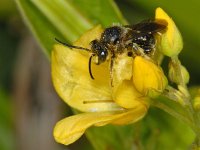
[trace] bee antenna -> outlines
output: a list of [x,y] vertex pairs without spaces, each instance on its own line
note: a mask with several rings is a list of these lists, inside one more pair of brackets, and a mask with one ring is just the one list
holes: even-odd
[[61,41],[56,38],[55,39],[56,41],[61,44],[70,48],[81,49],[82,50],[91,51],[91,50],[83,47],[75,46],[65,43]]
[[94,78],[92,74],[91,66],[92,56],[93,58],[94,54],[92,54],[89,59],[89,65],[88,63],[90,77],[94,80]]

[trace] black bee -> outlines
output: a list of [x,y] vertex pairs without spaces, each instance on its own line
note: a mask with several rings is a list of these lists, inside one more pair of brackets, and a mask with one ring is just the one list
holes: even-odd
[[137,55],[150,55],[155,51],[156,41],[155,35],[164,32],[167,26],[167,22],[164,20],[147,20],[134,25],[118,26],[114,26],[106,28],[102,34],[100,39],[94,39],[94,40],[90,42],[91,48],[92,49],[88,49],[83,47],[73,46],[66,43],[62,42],[57,39],[55,40],[62,44],[70,48],[80,49],[88,51],[92,54],[91,55],[89,59],[89,73],[92,79],[94,79],[93,74],[92,76],[91,66],[92,58],[97,56],[97,60],[96,64],[98,65],[106,61],[107,60],[111,59],[110,64],[110,72],[112,76],[112,74],[113,62],[116,56],[122,54],[127,53],[128,57],[133,57]]

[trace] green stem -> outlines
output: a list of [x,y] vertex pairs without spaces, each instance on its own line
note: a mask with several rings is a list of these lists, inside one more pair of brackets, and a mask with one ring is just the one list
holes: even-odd
[[191,113],[191,104],[190,104],[187,102],[185,102],[189,100],[185,100],[185,95],[183,93],[176,89],[170,86],[168,86],[164,92],[161,94],[165,97],[168,98],[168,99],[180,104],[180,105],[186,109],[187,113],[186,113],[188,118],[193,121],[194,120],[193,113]]
[[176,58],[172,58],[172,62],[173,60],[174,62],[177,66],[177,70],[181,80],[180,85],[182,86],[183,90],[180,89],[178,90],[184,94],[183,99],[189,107],[185,107],[187,108],[187,112],[192,116],[192,121],[194,125],[195,126],[191,129],[193,129],[196,135],[196,139],[194,144],[195,144],[196,149],[200,149],[200,117],[199,113],[195,111],[192,103],[191,97],[186,84],[184,82],[183,75],[181,71],[181,63],[178,58],[179,57],[174,57]]
[[166,105],[162,103],[161,103],[158,101],[154,102],[156,101],[151,101],[151,103],[152,105],[161,109],[173,116],[178,119],[181,120],[181,121],[187,123],[193,130],[195,127],[195,126],[189,119],[182,115],[183,114],[178,113]]
[[[188,94],[188,96],[185,96],[183,92],[183,96],[180,92],[182,91],[177,90],[172,87],[169,86],[166,91],[161,94],[170,100],[171,100],[180,104],[181,104],[182,107],[185,108],[187,116],[186,114],[186,116],[179,113],[175,110],[164,104],[158,101],[151,101],[152,105],[161,109],[178,119],[185,123],[189,125],[196,135],[196,138],[194,142],[193,149],[195,150],[199,150],[200,148],[200,117],[199,113],[194,110],[192,103],[191,96]],[[184,100],[182,101],[185,102],[187,103],[182,103],[180,99]],[[189,93],[190,92],[186,89],[184,89],[188,91],[186,92]],[[178,94],[180,93],[181,95]],[[184,105],[185,104],[187,105]]]
[[200,146],[200,126],[199,128],[200,122],[200,118],[197,112],[194,110],[190,94],[187,87],[186,83],[184,81],[184,76],[182,70],[181,72],[181,67],[182,67],[181,63],[178,58],[178,56],[174,56],[176,57],[171,58],[171,61],[172,63],[175,67],[177,71],[177,75],[175,76],[178,76],[180,80],[179,79],[178,88],[178,92],[182,93],[181,100],[182,98],[182,101],[186,104],[186,108],[185,106],[188,115],[190,115],[190,117],[194,125],[195,126],[191,129],[193,129],[197,137],[197,140],[195,141],[198,141],[197,144],[198,145]]
[[171,115],[176,118],[183,122],[184,122],[189,125],[196,135],[196,138],[194,142],[193,149],[194,150],[199,150],[200,148],[200,135],[199,120],[199,115],[197,119],[196,117],[198,116],[195,117],[194,115],[194,121],[192,121],[187,118],[181,114],[178,113],[166,105],[162,103],[153,101],[151,104],[154,106],[159,108],[163,110]]
[[198,113],[196,113],[198,112],[194,113],[194,117],[195,125],[196,128],[195,129],[196,138],[194,142],[196,149],[195,150],[197,149],[198,150],[200,149],[200,117]]

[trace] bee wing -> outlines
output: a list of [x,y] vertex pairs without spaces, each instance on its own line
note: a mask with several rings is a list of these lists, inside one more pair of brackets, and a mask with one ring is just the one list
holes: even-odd
[[167,25],[167,22],[165,20],[159,19],[155,19],[157,20],[145,20],[137,24],[133,25],[128,25],[124,27],[129,28],[134,32],[139,33],[146,33],[151,34],[162,31],[165,29],[166,29]]

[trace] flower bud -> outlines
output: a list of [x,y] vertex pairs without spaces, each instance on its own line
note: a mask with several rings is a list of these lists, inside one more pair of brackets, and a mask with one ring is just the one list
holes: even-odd
[[[169,74],[169,79],[173,82],[177,84],[181,84],[181,83],[183,79],[183,83],[186,84],[189,82],[189,74],[187,70],[184,66],[181,65],[180,68],[180,74],[178,73],[177,68],[176,66],[171,63],[169,65],[169,72],[168,76]],[[181,73],[181,77],[180,75]]]
[[200,111],[200,96],[198,96],[194,98],[194,101],[193,106],[196,111]]
[[167,21],[167,23],[168,23],[166,32],[161,35],[160,39],[160,43],[159,48],[161,52],[165,55],[170,57],[177,56],[179,54],[183,47],[183,43],[181,34],[180,33],[174,22],[161,8],[157,8],[156,11],[155,18],[158,19],[162,19]]
[[161,68],[153,63],[153,62],[144,58],[140,56],[136,56],[133,62],[133,81],[134,85],[138,91],[144,95],[148,94],[149,90],[162,91],[164,90],[167,84],[167,79],[164,74]]

